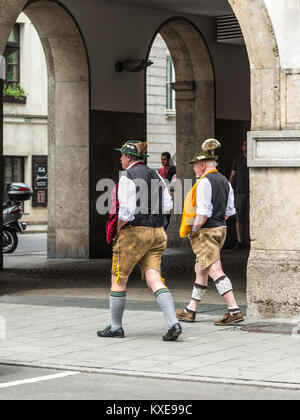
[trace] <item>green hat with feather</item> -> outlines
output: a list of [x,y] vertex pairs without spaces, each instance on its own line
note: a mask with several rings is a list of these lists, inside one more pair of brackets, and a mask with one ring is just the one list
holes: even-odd
[[215,153],[216,149],[220,148],[221,146],[220,142],[218,140],[211,138],[212,139],[207,139],[202,145],[202,147],[194,156],[190,163],[192,164],[197,162],[215,160],[213,161],[217,161],[219,156]]
[[148,143],[146,142],[142,142],[138,140],[134,141],[128,141],[120,148],[114,149],[124,154],[131,155],[144,159],[148,157],[147,150]]

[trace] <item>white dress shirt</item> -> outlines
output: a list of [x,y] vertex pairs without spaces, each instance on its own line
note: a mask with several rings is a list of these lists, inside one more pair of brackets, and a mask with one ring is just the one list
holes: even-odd
[[[119,183],[118,194],[118,198],[120,206],[119,213],[119,220],[126,222],[130,222],[135,219],[136,205],[136,187],[134,181],[128,178],[125,171],[121,177]],[[169,193],[167,185],[163,193],[163,214],[170,213],[173,207],[173,201],[171,196]],[[138,162],[135,162],[126,169],[128,170]],[[158,174],[162,182],[166,185],[162,177]]]
[[[197,215],[205,216],[211,219],[213,210],[212,199],[212,188],[211,184],[207,178],[203,178],[199,183],[197,187]],[[234,193],[231,185],[228,181],[230,188],[225,216],[228,217],[235,215],[236,213],[234,201]]]

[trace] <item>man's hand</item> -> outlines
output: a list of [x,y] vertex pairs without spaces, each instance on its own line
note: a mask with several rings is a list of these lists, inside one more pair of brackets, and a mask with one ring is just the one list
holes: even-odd
[[197,226],[194,225],[192,228],[192,232],[194,232],[194,233],[198,231],[199,230],[201,226],[199,228],[199,225]]
[[206,222],[207,221],[207,217],[206,216],[198,215],[197,216],[194,223],[192,230],[193,232],[197,232]]

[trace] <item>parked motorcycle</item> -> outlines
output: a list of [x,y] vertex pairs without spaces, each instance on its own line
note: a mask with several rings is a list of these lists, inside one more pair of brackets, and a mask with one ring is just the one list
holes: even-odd
[[3,204],[3,254],[10,254],[14,252],[18,245],[18,233],[24,234],[24,233],[28,224],[19,222],[23,216],[23,211],[22,202],[26,201],[31,199],[33,192],[31,187],[25,184],[21,183],[13,183],[8,185],[7,190],[9,201]]

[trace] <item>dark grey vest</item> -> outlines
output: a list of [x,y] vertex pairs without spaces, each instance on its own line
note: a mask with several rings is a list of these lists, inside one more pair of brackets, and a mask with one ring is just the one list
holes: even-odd
[[160,178],[156,172],[143,164],[139,164],[126,171],[128,178],[132,180],[136,185],[137,203],[136,202],[137,208],[135,218],[129,225],[135,226],[158,227],[162,227],[164,223],[163,206],[163,192],[166,187],[164,183],[162,183]]
[[225,176],[217,172],[215,172],[207,175],[206,177],[211,184],[212,190],[212,202],[213,208],[212,217],[207,219],[206,223],[201,227],[206,228],[213,228],[222,226],[226,226],[226,220],[225,218],[230,188],[228,181]]

